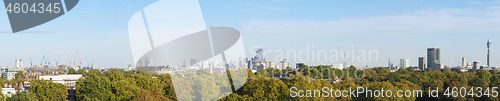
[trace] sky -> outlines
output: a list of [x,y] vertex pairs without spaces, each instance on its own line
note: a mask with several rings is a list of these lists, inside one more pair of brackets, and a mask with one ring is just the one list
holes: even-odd
[[[238,29],[241,34],[247,57],[254,56],[256,48],[264,48],[266,60],[279,61],[284,58],[289,59],[290,63],[303,62],[310,65],[315,64],[340,64],[344,59],[348,65],[354,62],[358,66],[387,66],[388,59],[391,58],[394,64],[398,64],[400,59],[405,58],[410,60],[410,66],[417,66],[419,56],[426,56],[426,48],[438,46],[441,50],[441,61],[444,65],[453,66],[459,66],[463,56],[471,63],[475,60],[480,61],[485,65],[487,52],[486,43],[489,38],[492,42],[491,51],[491,65],[495,66],[500,64],[500,44],[496,44],[500,38],[500,1],[494,0],[465,0],[461,1],[451,0],[361,0],[357,1],[323,0],[226,0],[199,0],[206,27],[230,27]],[[54,65],[56,59],[61,64],[68,64],[70,60],[82,60],[82,66],[93,64],[97,67],[107,68],[112,67],[125,67],[128,63],[133,61],[128,37],[127,24],[132,15],[144,7],[154,2],[153,0],[83,0],[69,12],[58,18],[42,25],[17,33],[12,33],[6,12],[0,12],[0,66],[13,67],[15,59],[22,59],[25,66],[40,64],[42,57],[47,56]],[[295,51],[299,59],[279,52]],[[367,58],[367,53],[376,51],[377,55]],[[323,55],[311,55],[326,51],[326,60]],[[75,58],[77,51],[79,57]],[[347,54],[347,58],[342,57]]]

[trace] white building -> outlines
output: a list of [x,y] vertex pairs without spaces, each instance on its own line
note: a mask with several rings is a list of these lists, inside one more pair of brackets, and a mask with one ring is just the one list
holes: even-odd
[[342,71],[343,67],[344,69],[343,64],[335,64],[331,65],[331,68],[341,69]]
[[409,67],[409,60],[407,59],[400,59],[400,63],[399,68],[401,68],[405,69],[405,68]]
[[21,59],[16,59],[15,62],[15,67],[18,69],[23,69],[23,63]]
[[281,70],[287,69],[285,68],[289,66],[288,60],[287,59],[283,59],[283,61],[281,61],[279,65],[281,66],[279,66]]
[[7,96],[10,97],[15,94],[16,94],[17,90],[16,92],[15,88],[2,88],[2,94]]
[[266,64],[266,68],[275,68],[275,62],[273,61],[267,61]]
[[2,78],[5,78],[9,80],[14,79],[15,79],[15,74],[19,71],[21,70],[13,69],[5,69],[5,71],[3,71],[2,76]]
[[74,90],[76,86],[76,81],[80,78],[82,78],[82,75],[80,74],[69,74],[65,75],[57,75],[41,76],[38,78],[41,80],[52,80],[53,82],[65,84],[68,88],[68,89],[72,89]]

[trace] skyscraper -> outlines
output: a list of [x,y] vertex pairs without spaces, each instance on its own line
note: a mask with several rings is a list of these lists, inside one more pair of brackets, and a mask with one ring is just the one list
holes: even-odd
[[391,62],[391,58],[389,58],[388,63],[388,67],[391,68],[392,68]]
[[425,70],[426,68],[426,62],[425,64],[426,60],[425,62],[425,57],[419,57],[419,61],[418,68],[421,70]]
[[473,66],[472,70],[475,71],[479,70],[481,65],[481,62],[479,61],[475,61],[473,62]]
[[256,54],[255,61],[258,62],[265,62],[263,54],[263,49],[261,48],[262,49],[257,49]]
[[487,57],[487,67],[490,67],[490,48],[491,44],[490,40],[488,40],[487,45],[488,50]]
[[462,66],[460,67],[465,68],[467,67],[467,61],[465,57],[462,57]]
[[428,48],[427,51],[427,68],[430,68],[434,70],[439,70],[441,69],[440,58],[440,49],[438,48]]
[[409,67],[409,60],[407,59],[400,59],[400,63],[399,67],[404,69],[408,67]]
[[15,67],[19,69],[23,67],[23,63],[22,60],[18,59],[16,59],[15,62]]

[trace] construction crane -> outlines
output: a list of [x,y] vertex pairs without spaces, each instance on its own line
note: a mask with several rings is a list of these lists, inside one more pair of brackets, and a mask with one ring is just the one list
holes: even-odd
[[40,66],[43,67],[43,60],[45,59],[45,55],[44,57],[43,55],[40,63]]
[[58,66],[58,60],[53,53],[53,57],[55,61],[55,65]]
[[72,66],[76,66],[77,60],[79,64],[78,66],[81,66],[82,62],[82,60],[79,56],[78,50],[77,52],[76,50],[76,54],[74,59],[71,58],[69,54],[68,53],[69,65]]
[[31,56],[30,57],[30,64],[32,68],[33,66],[33,64]]
[[69,65],[70,67],[72,62],[72,61],[68,52]]
[[88,56],[85,56],[87,65],[87,67],[91,66],[89,65]]

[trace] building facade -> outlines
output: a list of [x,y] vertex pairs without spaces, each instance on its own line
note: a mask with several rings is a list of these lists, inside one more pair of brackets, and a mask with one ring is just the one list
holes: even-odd
[[21,59],[16,59],[15,62],[15,67],[18,69],[23,69],[23,63]]
[[426,60],[425,62],[425,57],[419,57],[419,60],[418,69],[423,70],[424,70],[428,67],[426,67],[426,62],[425,64]]
[[2,74],[2,78],[4,78],[10,80],[15,79],[15,74],[19,71],[21,70],[13,69],[5,69]]
[[441,69],[440,56],[440,49],[438,48],[428,48],[427,51],[427,68],[430,68],[434,70],[439,70]]
[[287,69],[285,68],[288,67],[289,65],[289,63],[287,59],[283,59],[283,61],[281,61],[279,65],[281,70]]
[[399,66],[401,70],[401,68],[404,69],[406,68],[409,67],[409,60],[407,59],[400,59],[400,65]]

